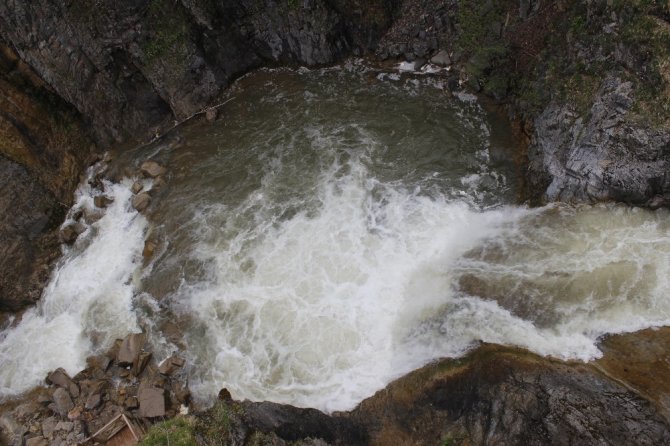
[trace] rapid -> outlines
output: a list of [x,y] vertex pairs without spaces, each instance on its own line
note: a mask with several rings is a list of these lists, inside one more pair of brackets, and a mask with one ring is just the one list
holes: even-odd
[[[72,375],[84,367],[87,355],[101,352],[129,332],[147,331],[158,355],[165,357],[178,349],[187,358],[190,388],[197,400],[206,404],[225,386],[237,399],[268,400],[330,411],[349,409],[396,378],[437,358],[461,356],[482,341],[525,347],[539,354],[585,361],[599,357],[598,340],[602,335],[670,324],[670,221],[667,210],[652,211],[611,204],[573,206],[559,203],[533,209],[519,204],[520,178],[514,135],[502,118],[487,110],[471,94],[450,95],[440,78],[374,69],[352,62],[332,69],[262,70],[242,78],[232,87],[215,123],[196,120],[180,126],[167,136],[179,144],[168,144],[163,140],[121,153],[113,161],[118,172],[133,171],[144,159],[156,159],[169,167],[167,183],[145,218],[131,207],[133,175],[120,175],[120,182],[104,181],[104,194],[114,200],[63,255],[39,304],[0,334],[0,397],[11,397],[41,383],[48,371],[62,366]],[[93,208],[93,192],[86,181],[79,189],[71,215]],[[141,256],[146,238],[157,241],[156,253],[148,261]]]

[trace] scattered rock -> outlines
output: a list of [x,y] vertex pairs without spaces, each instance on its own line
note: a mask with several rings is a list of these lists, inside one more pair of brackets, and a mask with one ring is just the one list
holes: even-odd
[[42,434],[45,438],[50,439],[51,439],[58,423],[58,419],[57,421],[55,417],[49,417],[42,422]]
[[63,431],[68,432],[72,431],[72,430],[74,426],[73,422],[59,421],[55,427],[55,431]]
[[145,352],[139,355],[134,362],[131,370],[131,374],[135,376],[139,376],[148,364],[153,354]]
[[159,176],[154,179],[154,181],[152,185],[151,192],[154,192],[159,190],[165,186],[166,182],[163,176]]
[[86,210],[84,213],[83,217],[85,222],[89,224],[92,224],[96,222],[102,218],[104,214],[98,210]]
[[209,122],[213,122],[217,119],[218,113],[217,109],[215,108],[210,108],[206,110],[205,116],[207,121]]
[[139,402],[137,398],[138,397],[128,397],[130,398],[126,398],[123,404],[126,409],[131,410],[137,409],[139,406]]
[[147,209],[151,202],[151,197],[149,193],[143,192],[133,197],[132,204],[133,208],[139,212],[142,212]]
[[81,223],[78,222],[69,224],[62,228],[59,235],[61,243],[70,244],[74,243],[79,235],[85,231],[86,227]]
[[227,388],[223,388],[219,391],[218,395],[218,399],[224,401],[228,400],[232,400],[232,397],[230,392]]
[[121,344],[117,356],[117,363],[123,367],[132,365],[136,361],[140,354],[144,345],[146,338],[145,333],[135,333],[127,336]]
[[152,160],[150,160],[145,162],[140,166],[140,170],[142,174],[148,177],[154,178],[163,175],[167,172],[166,168],[157,162]]
[[184,366],[185,360],[177,356],[171,356],[162,362],[159,367],[159,372],[164,375],[169,375],[173,374],[176,370]]
[[165,415],[165,398],[163,389],[151,388],[141,388],[138,397],[139,401],[139,416],[147,418],[160,417]]
[[80,406],[76,406],[68,412],[67,417],[68,419],[72,421],[77,420],[81,417],[83,408]]
[[146,242],[145,240],[144,248],[142,254],[144,259],[147,260],[151,259],[154,255],[157,244],[156,242],[151,240],[147,240]]
[[53,399],[53,403],[49,407],[55,412],[61,416],[66,417],[68,413],[74,406],[74,404],[71,398],[69,393],[63,388],[59,388],[54,392]]
[[430,60],[430,62],[436,65],[443,66],[443,67],[448,66],[451,64],[451,59],[447,51],[441,49],[438,53],[433,56]]
[[48,440],[43,437],[34,437],[27,439],[25,442],[25,446],[48,446]]
[[133,194],[137,194],[142,191],[143,187],[144,187],[142,183],[138,181],[137,181],[135,182],[134,182],[131,188],[131,190]]
[[49,374],[46,379],[47,384],[55,385],[65,389],[69,392],[71,396],[75,398],[79,396],[79,388],[77,384],[72,380],[64,369],[59,368]]
[[89,395],[84,406],[86,410],[91,410],[96,408],[99,407],[102,402],[102,395],[99,393],[96,393]]
[[105,208],[114,201],[113,200],[113,199],[103,195],[97,195],[99,196],[94,197],[94,205],[99,208]]

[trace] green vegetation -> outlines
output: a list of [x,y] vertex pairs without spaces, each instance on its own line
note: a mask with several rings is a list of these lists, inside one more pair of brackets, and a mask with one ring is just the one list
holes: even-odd
[[189,37],[189,24],[181,11],[175,11],[175,7],[170,1],[162,0],[152,0],[148,7],[147,12],[149,21],[152,25],[153,34],[145,42],[142,47],[147,59],[150,63],[160,58],[173,64],[177,64],[183,61],[187,51],[186,43]]
[[466,436],[464,435],[459,433],[455,434],[451,433],[446,433],[442,438],[442,446],[458,446],[462,444],[466,438]]
[[194,429],[200,437],[206,439],[206,445],[222,445],[229,444],[242,429],[241,417],[243,414],[243,410],[237,403],[229,402],[219,401],[208,411],[204,415],[199,417]]
[[466,66],[466,70],[472,82],[476,82],[475,88],[481,86],[486,93],[497,98],[503,98],[508,92],[510,84],[509,60],[509,50],[508,43],[499,37],[507,19],[506,14],[511,5],[510,1],[486,2],[475,0],[464,0],[460,2],[457,14],[457,22],[460,26],[458,49],[469,58]]
[[193,418],[180,416],[154,425],[139,444],[139,446],[192,446],[197,444],[195,439],[194,428],[195,422]]

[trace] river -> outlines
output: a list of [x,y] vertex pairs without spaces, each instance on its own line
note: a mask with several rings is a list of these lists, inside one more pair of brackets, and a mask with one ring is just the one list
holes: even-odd
[[[331,411],[348,409],[402,375],[436,358],[461,356],[480,341],[516,345],[557,358],[587,360],[600,356],[596,341],[604,334],[670,324],[670,299],[666,296],[670,267],[670,222],[667,211],[650,211],[612,204],[572,206],[560,203],[532,209],[519,204],[520,176],[514,137],[504,121],[467,94],[450,95],[440,77],[401,74],[349,63],[333,68],[313,70],[267,69],[246,76],[232,87],[215,123],[195,119],[177,128],[163,140],[119,154],[114,161],[116,172],[133,171],[144,159],[156,159],[169,167],[167,182],[147,218],[130,207],[132,173],[116,183],[104,181],[105,194],[114,199],[99,220],[91,224],[73,247],[67,247],[38,306],[26,313],[18,324],[0,333],[0,395],[8,398],[40,383],[48,371],[62,366],[72,375],[85,366],[85,356],[107,349],[115,339],[133,331],[147,331],[159,357],[180,350],[187,359],[191,390],[198,401],[211,402],[220,388],[227,387],[235,398],[273,401]],[[86,183],[79,188],[71,217],[79,210],[93,210],[93,189]],[[157,241],[156,253],[148,263],[141,258],[145,239]]]

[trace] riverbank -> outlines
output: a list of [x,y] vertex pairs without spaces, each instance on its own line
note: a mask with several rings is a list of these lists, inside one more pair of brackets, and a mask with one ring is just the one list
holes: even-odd
[[350,411],[327,414],[318,411],[266,402],[239,401],[222,388],[217,404],[206,410],[189,407],[189,396],[182,369],[189,366],[175,356],[158,365],[137,334],[120,341],[106,354],[88,359],[89,367],[71,379],[61,370],[54,371],[47,379],[51,386],[38,388],[21,399],[4,405],[0,419],[7,444],[81,444],[121,412],[148,432],[141,445],[247,444],[256,445],[386,445],[415,444],[419,445],[532,444],[596,444],[603,441],[647,445],[663,444],[670,440],[670,397],[670,367],[664,357],[670,346],[670,329],[663,328],[606,337],[600,344],[604,357],[591,363],[565,362],[541,357],[521,349],[488,344],[481,345],[463,358],[437,361],[397,380]]

